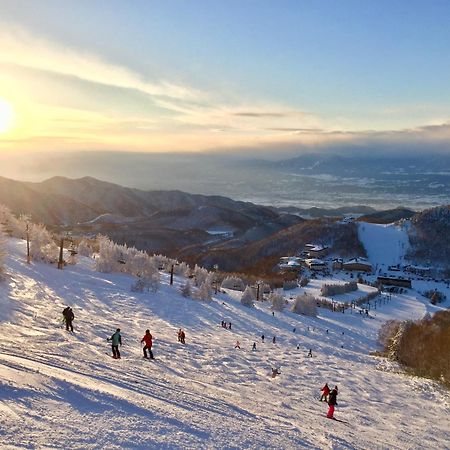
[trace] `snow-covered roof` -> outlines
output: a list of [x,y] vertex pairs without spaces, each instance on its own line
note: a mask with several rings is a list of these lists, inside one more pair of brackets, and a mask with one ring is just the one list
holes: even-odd
[[360,257],[355,257],[357,258],[352,258],[343,263],[344,265],[349,264],[356,264],[354,263],[361,264],[371,266],[372,266],[370,262],[366,258]]
[[317,244],[306,244],[305,247],[306,248],[310,251],[321,251],[327,249],[327,248],[328,247]]
[[319,259],[313,258],[309,259],[307,259],[306,258],[305,263],[310,266],[313,265],[325,265],[327,264],[323,261]]

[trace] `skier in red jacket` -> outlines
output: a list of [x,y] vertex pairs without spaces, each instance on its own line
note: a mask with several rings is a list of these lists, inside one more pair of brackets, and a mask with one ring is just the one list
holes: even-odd
[[324,387],[321,390],[322,394],[320,400],[321,401],[326,401],[326,403],[328,399],[328,395],[330,394],[330,389],[327,383],[326,383]]
[[147,329],[143,338],[141,339],[141,343],[143,342],[146,344],[143,348],[144,358],[148,358],[147,354],[147,350],[148,350],[150,355],[150,359],[154,359],[154,357],[151,347],[152,349],[152,339],[153,339],[149,329]]

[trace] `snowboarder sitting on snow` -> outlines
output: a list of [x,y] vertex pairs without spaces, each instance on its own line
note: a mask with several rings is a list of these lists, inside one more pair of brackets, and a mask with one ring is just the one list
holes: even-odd
[[121,337],[120,330],[121,329],[117,328],[116,332],[109,338],[106,340],[112,342],[112,348],[113,358],[116,359],[120,359],[121,357],[119,350],[119,345],[122,346],[122,342]]
[[333,419],[334,418],[334,414],[335,406],[337,406],[337,402],[338,388],[336,385],[335,388],[330,392],[328,400],[329,409],[327,414],[327,418]]
[[320,400],[321,401],[327,401],[328,397],[328,396],[330,393],[330,389],[327,383],[326,383],[324,387],[321,390],[322,394]]
[[147,329],[144,336],[141,340],[141,344],[143,342],[146,344],[143,348],[144,358],[148,358],[147,354],[147,350],[149,350],[150,358],[150,359],[154,359],[153,353],[152,350],[152,336],[149,329]]
[[71,307],[67,306],[62,312],[66,327],[66,330],[69,331],[69,328],[73,333],[73,327],[72,323],[74,319],[74,313]]

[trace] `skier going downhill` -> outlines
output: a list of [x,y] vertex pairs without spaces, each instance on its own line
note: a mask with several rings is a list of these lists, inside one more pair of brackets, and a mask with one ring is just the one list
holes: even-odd
[[145,342],[145,344],[143,348],[144,358],[148,358],[147,351],[148,350],[149,351],[150,359],[154,359],[154,356],[152,350],[152,344],[153,344],[152,340],[153,338],[151,334],[149,329],[147,329],[144,336],[141,340],[141,343]]
[[334,414],[335,406],[337,406],[337,401],[338,389],[336,385],[335,388],[330,392],[328,400],[329,409],[327,414],[327,418],[332,419],[334,418]]
[[69,330],[73,332],[73,327],[72,323],[74,319],[74,313],[71,307],[67,306],[62,312],[64,320],[66,326],[66,330],[69,331]]
[[120,330],[118,327],[116,331],[109,339],[108,337],[107,341],[111,341],[112,351],[114,360],[115,359],[120,359],[121,357],[119,349],[119,345],[122,346],[122,342],[121,337]]

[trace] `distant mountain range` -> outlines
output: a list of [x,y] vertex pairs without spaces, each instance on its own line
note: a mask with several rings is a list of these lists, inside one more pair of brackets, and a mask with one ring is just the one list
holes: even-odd
[[75,235],[94,236],[99,233],[106,234],[119,243],[125,243],[153,253],[161,253],[181,258],[191,263],[200,263],[210,267],[215,264],[228,271],[256,271],[260,273],[269,273],[278,258],[286,254],[293,254],[306,243],[312,241],[332,246],[343,256],[364,256],[364,250],[358,239],[354,222],[346,223],[336,219],[343,216],[354,216],[356,220],[378,223],[389,223],[403,219],[412,219],[413,229],[413,246],[411,254],[420,259],[441,258],[446,265],[450,249],[448,234],[448,206],[419,213],[403,208],[379,211],[364,205],[329,209],[321,208],[269,207],[230,199],[226,197],[191,194],[179,191],[147,191],[129,188],[87,177],[76,179],[55,177],[39,183],[23,182],[0,177],[0,203],[7,205],[16,214],[30,214],[32,221],[44,223],[56,232],[70,231]]
[[190,194],[178,191],[146,191],[128,188],[89,177],[70,179],[62,177],[54,177],[41,183],[20,182],[0,177],[0,202],[11,208],[14,213],[19,214],[23,213],[30,214],[33,221],[45,223],[57,230],[70,230],[74,233],[89,234],[106,233],[119,242],[123,242],[156,252],[165,252],[172,255],[187,246],[205,245],[226,239],[230,244],[239,246],[246,242],[262,238],[303,220],[298,216],[279,212],[267,207],[257,205],[247,202],[235,201],[225,197]]
[[[217,195],[269,206],[329,209],[365,205],[380,210],[402,207],[417,211],[448,203],[450,196],[450,154],[432,153],[418,149],[416,154],[412,150],[389,148],[383,154],[367,145],[352,149],[344,148],[332,151],[300,152],[297,156],[278,160],[266,160],[241,153],[215,154],[156,154],[121,152],[64,152],[58,153],[0,154],[0,174],[9,178],[39,181],[56,175],[67,174],[72,178],[78,178],[86,175],[146,191],[175,190],[207,195]],[[371,211],[357,211],[358,214],[367,214]],[[313,211],[307,217],[316,217]]]

